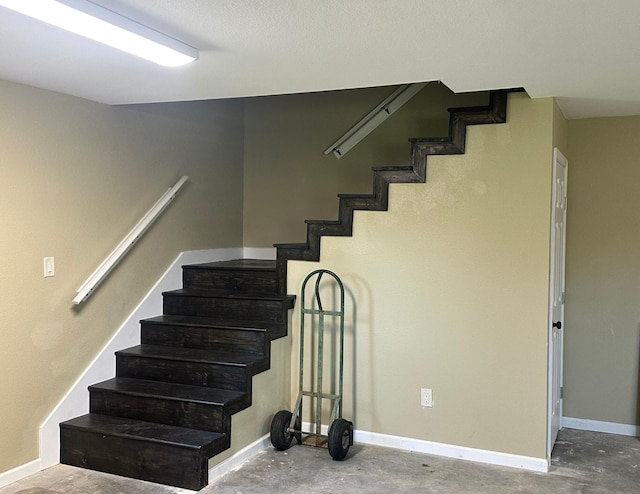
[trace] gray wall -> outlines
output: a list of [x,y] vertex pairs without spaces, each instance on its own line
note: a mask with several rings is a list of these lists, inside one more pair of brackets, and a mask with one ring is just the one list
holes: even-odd
[[638,424],[638,355],[640,344],[640,168],[640,116],[575,120],[569,121],[569,169],[567,245],[567,275],[565,357],[565,416],[624,424]]

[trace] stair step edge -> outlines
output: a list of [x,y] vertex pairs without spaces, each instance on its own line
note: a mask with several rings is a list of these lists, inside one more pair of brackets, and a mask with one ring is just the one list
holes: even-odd
[[276,270],[276,260],[248,259],[234,259],[236,260],[220,261],[206,263],[190,264],[182,266],[182,268],[218,271],[250,271],[271,272]]
[[[253,365],[267,358],[266,355],[248,355],[244,353],[232,356],[228,355],[216,355],[216,351],[190,348],[155,345],[140,344],[136,346],[121,350],[115,352],[116,356],[127,356],[168,360],[210,364],[217,364],[241,367]],[[179,349],[188,350],[186,353],[180,353]]]
[[309,248],[308,244],[303,242],[299,242],[297,243],[280,243],[274,244],[274,248],[275,247],[279,249],[291,249],[304,250]]
[[[238,400],[246,398],[246,392],[235,391],[218,388],[214,388],[158,381],[151,381],[140,379],[118,377],[88,386],[89,391],[118,393],[123,395],[154,398],[171,401],[189,402],[198,404],[227,406]],[[190,391],[197,395],[209,394],[214,395],[218,394],[223,396],[227,394],[226,399],[218,397],[212,396],[207,399],[200,397],[193,397],[177,394],[180,391]],[[149,389],[155,388],[155,390],[143,391],[132,387],[141,383],[149,383]],[[113,386],[114,383],[121,388]],[[132,386],[128,390],[127,386]],[[158,391],[158,388],[164,388]]]
[[371,200],[376,199],[376,196],[372,194],[347,193],[340,193],[336,195],[338,198],[357,199],[362,199]]
[[[226,433],[198,430],[164,424],[148,422],[132,419],[124,419],[117,417],[90,413],[61,423],[59,427],[73,430],[89,432],[140,441],[150,442],[194,450],[201,450],[207,448],[212,444],[226,437]],[[134,426],[142,427],[138,432],[131,430]],[[171,439],[172,434],[176,436]]]
[[303,221],[307,224],[316,224],[333,225],[337,225],[341,224],[341,220],[305,220]]
[[427,143],[425,144],[434,143],[448,143],[452,142],[452,138],[450,136],[443,137],[439,137],[409,138],[409,142],[414,144]]
[[219,319],[211,317],[188,316],[174,315],[161,315],[153,317],[142,319],[140,323],[155,325],[187,326],[216,329],[224,329],[263,332],[267,332],[271,329],[278,329],[283,325],[274,324],[270,324],[258,321],[254,322],[250,321],[238,321]]
[[405,171],[410,172],[414,170],[414,167],[411,165],[405,165],[397,166],[389,165],[387,166],[380,166],[372,167],[372,171],[377,172],[381,172],[390,171],[394,172]]
[[254,300],[277,301],[287,301],[295,299],[295,295],[263,294],[259,293],[226,291],[227,290],[211,290],[177,289],[163,292],[162,296],[181,296],[192,297],[215,298],[222,298],[232,300]]

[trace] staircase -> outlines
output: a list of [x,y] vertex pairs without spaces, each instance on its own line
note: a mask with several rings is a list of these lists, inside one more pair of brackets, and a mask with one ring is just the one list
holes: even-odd
[[277,244],[277,261],[238,260],[183,267],[183,289],[164,293],[164,315],[141,321],[141,345],[116,352],[116,378],[90,386],[90,413],[60,424],[62,463],[175,486],[198,490],[208,483],[208,459],[230,446],[231,415],[251,405],[251,377],[269,368],[270,341],[287,335],[287,311],[293,307],[294,297],[286,294],[287,264],[289,260],[319,261],[321,236],[352,236],[354,210],[387,211],[389,184],[425,182],[428,155],[464,154],[467,126],[506,122],[508,90],[490,92],[488,106],[450,109],[449,136],[411,139],[411,166],[373,168],[373,190],[371,194],[340,194],[338,220],[307,220],[307,242],[296,244]]
[[453,108],[449,109],[449,134],[445,137],[419,138],[408,139],[411,144],[411,166],[373,167],[373,190],[371,194],[339,194],[339,211],[337,220],[307,220],[307,239],[306,243],[277,244],[277,264],[279,293],[286,293],[287,267],[287,260],[319,261],[321,236],[351,236],[353,227],[353,211],[358,210],[383,211],[388,210],[389,183],[422,183],[426,182],[427,157],[431,155],[443,155],[464,154],[466,142],[466,129],[468,125],[476,125],[502,123],[506,122],[508,92],[521,92],[522,89],[490,91],[488,105],[484,106]]
[[270,341],[287,334],[287,311],[293,307],[295,297],[277,294],[275,261],[239,260],[183,267],[183,289],[163,293],[163,315],[141,321],[141,345],[116,352],[116,378],[90,386],[90,413],[60,424],[62,463],[195,490],[201,489],[208,483],[208,459],[230,447],[231,416],[251,405],[252,376],[270,368]]

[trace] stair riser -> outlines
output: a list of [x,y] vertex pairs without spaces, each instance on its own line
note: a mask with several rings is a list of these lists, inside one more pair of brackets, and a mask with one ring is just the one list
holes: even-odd
[[264,355],[268,352],[267,337],[264,331],[239,330],[218,328],[209,328],[172,325],[146,324],[142,321],[141,334],[141,344],[159,345],[203,349],[218,349],[222,348],[253,355]]
[[251,374],[245,366],[233,366],[229,365],[179,361],[149,358],[122,356],[118,355],[116,361],[116,374],[120,377],[127,377],[148,380],[219,388],[223,389],[241,391],[250,391]]
[[271,295],[277,293],[275,271],[228,270],[219,270],[191,268],[186,265],[183,269],[183,287],[187,289],[218,290],[231,290],[245,293],[264,294]]
[[225,432],[223,414],[225,409],[220,405],[216,405],[163,399],[159,398],[135,396],[105,391],[92,391],[90,397],[90,412],[106,415],[131,419],[217,432]]
[[282,324],[286,322],[286,312],[287,308],[282,301],[243,299],[230,299],[211,297],[189,296],[174,294],[164,294],[163,305],[165,315],[181,315],[203,317],[217,317],[224,319],[242,321],[260,321],[271,324]]
[[106,435],[89,431],[61,428],[61,442],[64,446],[61,450],[61,463],[143,480],[194,490],[198,490],[206,486],[208,473],[208,457],[214,455],[228,447],[228,440],[218,445],[215,450],[204,453],[199,450],[187,449],[169,444],[161,444]]

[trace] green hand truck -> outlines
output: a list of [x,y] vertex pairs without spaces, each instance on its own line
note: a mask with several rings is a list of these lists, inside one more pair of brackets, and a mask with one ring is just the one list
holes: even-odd
[[[353,423],[342,417],[343,388],[344,332],[344,287],[338,276],[329,270],[320,269],[312,272],[306,277],[302,285],[301,300],[299,392],[293,412],[286,410],[281,410],[275,414],[270,427],[270,440],[275,449],[281,451],[288,449],[294,437],[301,443],[317,446],[327,446],[332,459],[340,461],[344,459],[353,443]],[[339,326],[338,393],[323,393],[323,374],[325,317],[338,317]],[[305,315],[316,316],[318,324],[317,347],[316,390],[303,390],[305,330]],[[339,288],[340,310],[325,310],[320,295],[320,282],[325,274],[333,277]],[[301,431],[301,424],[303,400],[305,396],[315,401],[315,422],[312,433]],[[329,427],[327,436],[321,433],[322,408],[323,400],[330,400],[332,404]],[[306,306],[305,294],[308,282],[315,276],[315,289],[310,308]],[[302,442],[302,434],[311,440]],[[313,299],[316,303],[316,308],[313,307]]]

